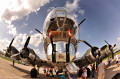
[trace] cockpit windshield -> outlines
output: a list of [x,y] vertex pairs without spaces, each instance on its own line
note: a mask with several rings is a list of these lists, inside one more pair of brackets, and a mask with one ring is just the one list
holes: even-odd
[[72,32],[72,36],[73,34],[74,36],[78,34],[75,33],[78,32],[77,27],[78,29],[78,25],[75,18],[73,14],[72,14],[64,8],[62,7],[58,7],[60,8],[56,8],[51,11],[46,18],[44,23],[43,32],[44,37],[46,38],[47,35],[48,37],[48,32],[50,28],[52,32],[53,31],[56,32],[57,31],[66,33],[64,32],[68,33],[67,32],[70,28]]
[[[66,46],[67,42],[54,42],[55,46],[55,49],[57,53],[66,53]],[[71,42],[70,44],[69,51],[71,55],[75,55],[75,49],[73,44]],[[47,55],[51,55],[52,53],[52,47],[51,42],[48,46],[47,51]]]

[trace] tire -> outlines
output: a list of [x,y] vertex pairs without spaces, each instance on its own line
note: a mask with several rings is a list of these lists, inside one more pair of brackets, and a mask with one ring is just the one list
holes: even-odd
[[37,70],[34,68],[32,68],[30,74],[32,79],[33,78],[37,78]]
[[58,72],[57,70],[56,75],[59,75],[59,71]]

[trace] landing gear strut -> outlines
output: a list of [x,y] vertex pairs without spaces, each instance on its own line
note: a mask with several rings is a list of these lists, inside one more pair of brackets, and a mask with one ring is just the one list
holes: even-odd
[[38,72],[36,68],[32,68],[30,74],[32,79],[33,78],[37,78],[37,74]]
[[41,67],[38,67],[37,71],[38,73],[36,74],[39,74],[39,68]]

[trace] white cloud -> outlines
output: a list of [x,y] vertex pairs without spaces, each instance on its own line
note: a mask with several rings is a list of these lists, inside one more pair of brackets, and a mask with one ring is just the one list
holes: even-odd
[[32,12],[36,12],[41,9],[40,8],[40,7],[45,5],[46,4],[50,2],[50,0],[34,0],[36,1],[32,0],[0,0],[0,19],[5,20],[10,22],[14,20],[21,19],[22,17],[27,15],[31,13]]
[[[36,12],[41,9],[39,8],[50,2],[50,0],[34,0],[36,1],[30,0],[0,0],[0,21],[5,21],[6,25],[7,25],[8,31],[8,32],[6,33],[11,34],[14,36],[18,35],[19,36],[19,34],[17,32],[16,27],[12,24],[10,23],[14,20],[17,20],[23,18],[21,17],[27,16],[26,22],[27,21],[29,17],[30,12],[31,13],[32,12]],[[27,24],[25,23],[24,22],[23,26],[27,26]]]
[[[12,21],[21,19],[25,16],[27,16],[26,20],[27,22],[29,18],[29,14],[33,12],[36,12],[36,14],[39,9],[40,11],[40,8],[50,2],[50,0],[34,0],[36,1],[32,0],[0,0],[0,21],[5,21],[6,26],[8,29],[7,33],[12,35],[16,38],[15,39],[13,43],[13,47],[14,46],[19,49],[23,48],[20,46],[23,46],[25,43],[28,36],[27,34],[18,33],[16,28],[12,23]],[[38,47],[42,40],[42,36],[39,33],[33,34],[33,31],[30,31],[30,33],[32,33],[30,41],[30,45],[31,44],[36,47]],[[1,50],[6,48],[9,44],[11,40],[9,42],[8,38],[4,38],[0,40],[0,48]],[[23,26],[27,26],[27,23],[24,23]],[[39,51],[38,49],[37,53]]]
[[[13,45],[14,46],[18,48],[19,48],[19,47],[24,45],[28,37],[28,35],[27,34],[23,34],[21,33],[17,35],[14,40]],[[34,45],[32,46],[38,47],[41,42],[42,42],[42,36],[38,33],[31,35],[30,41],[29,44]]]
[[21,41],[17,36],[14,40],[13,45],[14,46],[17,48],[20,46],[21,42]]
[[14,40],[13,45],[13,46],[18,47],[20,47],[21,44],[23,46],[25,43],[27,38],[27,34],[21,34],[21,33],[17,35]]
[[35,54],[39,54],[40,52],[40,50],[38,49],[33,50],[37,53]]
[[14,36],[18,35],[17,34],[17,31],[15,26],[11,24],[10,24],[6,27],[8,28],[8,32],[6,33],[11,34]]
[[[79,4],[80,0],[73,0],[73,3],[71,3],[68,1],[66,2],[65,9],[66,7],[69,12],[73,12],[78,11],[78,13],[81,13],[79,14],[84,15],[85,10],[82,10],[79,6]],[[77,17],[76,14],[75,17]]]
[[23,23],[22,27],[29,25],[27,23]]
[[[13,46],[17,47],[18,49],[19,47],[24,45],[28,37],[28,35],[26,34],[18,34],[15,38],[14,43],[13,41]],[[42,36],[38,33],[31,35],[30,41],[29,44],[34,45],[32,46],[38,47],[39,45],[42,41]]]
[[78,2],[81,0],[74,0],[73,3],[71,3],[68,1],[67,1],[65,6],[68,10],[69,11],[71,12],[78,9],[79,5]]
[[5,49],[9,46],[10,42],[8,39],[9,38],[3,38],[5,39],[0,39],[0,49],[2,52],[4,48]]
[[120,37],[117,38],[118,43],[117,41],[116,46],[117,50],[119,50],[120,48]]
[[47,11],[48,12],[49,12],[55,8],[56,7],[49,7]]
[[[25,43],[28,37],[28,35],[27,34],[23,34],[22,33],[18,34],[15,38],[14,43],[13,41],[13,46],[18,47],[21,45],[23,46]],[[30,40],[29,44],[34,45],[32,46],[38,47],[39,45],[42,41],[42,36],[38,33],[34,34],[32,34]]]
[[40,46],[39,45],[42,41],[42,35],[38,33],[31,35],[30,44],[34,45],[36,47]]
[[82,15],[84,15],[85,12],[86,11],[81,9],[77,12],[80,13]]
[[32,32],[34,31],[30,31],[30,34],[34,33]]
[[117,40],[120,41],[120,37],[118,37]]
[[35,53],[42,59],[46,60],[47,58],[46,59],[46,55],[43,51],[42,53],[39,49],[34,49]]

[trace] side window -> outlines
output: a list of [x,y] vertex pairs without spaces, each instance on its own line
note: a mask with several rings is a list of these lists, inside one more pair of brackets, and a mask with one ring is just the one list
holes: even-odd
[[52,47],[51,43],[50,43],[47,48],[47,55],[51,55],[52,53]]
[[73,44],[71,42],[70,44],[69,51],[71,55],[75,55],[75,48]]

